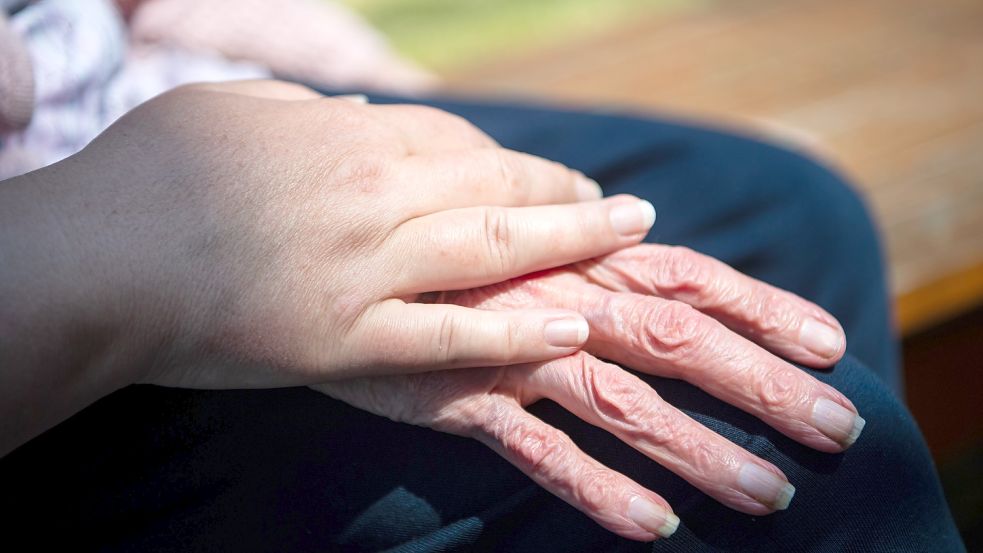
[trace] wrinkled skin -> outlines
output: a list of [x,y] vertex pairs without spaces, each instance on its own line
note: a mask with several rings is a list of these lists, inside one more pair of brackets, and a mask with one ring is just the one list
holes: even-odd
[[[719,262],[683,248],[643,245],[617,252],[606,257],[473,290],[440,294],[431,299],[494,310],[525,306],[557,307],[581,311],[591,324],[591,335],[584,351],[552,362],[348,380],[313,386],[318,390],[362,409],[400,421],[481,440],[539,483],[607,528],[629,539],[652,540],[657,530],[634,522],[628,512],[631,501],[639,496],[668,511],[669,507],[661,497],[583,454],[567,436],[522,409],[542,398],[551,398],[587,422],[605,428],[727,506],[751,514],[768,514],[777,505],[745,492],[738,475],[745,464],[754,464],[785,480],[780,470],[693,421],[663,400],[646,383],[616,365],[601,361],[591,353],[651,374],[683,379],[753,414],[794,439],[822,451],[837,452],[849,446],[852,438],[842,433],[818,430],[812,420],[812,406],[823,397],[856,414],[856,409],[847,398],[767,350],[815,367],[829,366],[841,357],[846,347],[840,326],[829,314],[805,300],[742,275]],[[804,348],[802,334],[807,321],[818,321],[835,331],[839,343],[817,352]]]
[[[788,504],[787,481],[780,471],[687,419],[631,374],[592,355],[646,372],[686,380],[757,416],[793,438],[822,451],[839,451],[856,439],[856,411],[847,399],[781,360],[777,354],[813,366],[829,366],[842,356],[846,342],[839,324],[815,305],[745,277],[689,250],[639,245],[655,218],[651,204],[626,196],[600,200],[598,186],[565,166],[503,149],[464,120],[434,109],[410,106],[373,106],[321,96],[305,88],[271,81],[188,86],[165,94],[131,111],[75,156],[0,186],[0,456],[108,393],[134,382],[209,388],[269,387],[308,384],[354,405],[399,420],[480,439],[556,494],[615,532],[638,540],[671,531],[670,509],[661,498],[583,455],[565,435],[529,415],[522,407],[547,396],[590,423],[600,425],[734,509],[760,515]],[[564,269],[524,276],[605,255]]]

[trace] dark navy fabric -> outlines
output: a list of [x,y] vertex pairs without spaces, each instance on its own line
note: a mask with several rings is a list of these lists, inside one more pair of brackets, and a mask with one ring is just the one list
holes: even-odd
[[868,421],[859,442],[842,455],[822,454],[796,444],[757,420],[681,382],[641,375],[664,397],[702,423],[781,468],[798,490],[788,511],[755,518],[725,508],[610,435],[584,423],[547,400],[533,406],[530,411],[567,432],[588,453],[666,497],[683,522],[675,536],[649,544],[621,540],[541,489],[480,443],[372,416],[303,388],[257,391],[191,391],[137,385],[113,394],[0,460],[0,500],[6,537],[42,550],[47,543],[69,543],[72,550],[139,551],[461,551],[963,551],[930,457],[914,421],[899,400],[898,347],[890,329],[882,263],[876,237],[861,201],[835,173],[794,153],[742,137],[664,121],[523,107],[440,102],[439,106],[470,118],[504,145],[559,160],[599,180],[608,194],[629,192],[651,200],[660,214],[649,240],[686,245],[726,261],[741,270],[816,301],[836,315],[847,329],[849,355],[831,371],[808,371],[846,393]]

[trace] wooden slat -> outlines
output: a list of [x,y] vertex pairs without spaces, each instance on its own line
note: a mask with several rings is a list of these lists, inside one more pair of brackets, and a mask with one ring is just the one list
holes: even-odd
[[856,0],[848,3],[823,0],[732,0],[713,2],[697,11],[641,20],[612,33],[447,76],[456,90],[532,95],[564,103],[613,105],[651,109],[776,134],[829,159],[858,182],[884,231],[901,326],[908,330],[983,301],[983,281],[973,276],[983,257],[983,3],[977,0]]
[[[983,263],[948,274],[927,287],[899,296],[897,303],[897,315],[902,333],[909,335],[951,318],[965,311],[966,305],[978,300],[980,291],[983,290]],[[975,362],[979,360],[969,360]]]

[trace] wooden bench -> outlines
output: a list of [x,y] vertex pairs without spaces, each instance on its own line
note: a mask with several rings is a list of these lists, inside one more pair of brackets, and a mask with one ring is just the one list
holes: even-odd
[[856,0],[848,3],[823,0],[731,0],[702,4],[696,9],[643,19],[598,36],[469,69],[457,70],[447,76],[452,90],[529,95],[577,104],[614,105],[662,111],[756,130],[821,155],[853,177],[867,197],[885,235],[900,328],[909,334],[983,302],[983,3],[978,0]]

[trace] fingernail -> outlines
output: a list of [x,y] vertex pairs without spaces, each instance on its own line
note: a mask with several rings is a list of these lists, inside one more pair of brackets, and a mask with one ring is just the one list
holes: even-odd
[[738,474],[738,485],[744,493],[765,505],[777,510],[783,510],[787,508],[795,494],[795,487],[773,472],[750,462],[743,465]]
[[613,229],[619,234],[625,236],[632,236],[647,232],[651,228],[654,223],[656,216],[655,207],[649,202],[644,200],[640,200],[634,203],[626,203],[612,208],[610,212],[610,221]]
[[576,191],[577,195],[580,200],[596,200],[603,197],[603,193],[599,184],[595,181],[578,172],[576,175],[575,182]]
[[628,509],[628,516],[637,525],[645,530],[666,538],[671,536],[677,529],[680,521],[678,517],[661,506],[641,497],[635,497],[630,501]]
[[578,347],[584,344],[588,338],[589,330],[588,324],[585,319],[577,318],[571,318],[569,319],[560,319],[549,322],[545,327],[544,333],[546,342],[550,345],[556,347]]
[[865,425],[864,419],[838,403],[825,398],[819,398],[814,405],[812,415],[814,425],[819,431],[845,448],[853,444],[861,433]]
[[368,104],[368,97],[363,94],[350,94],[348,95],[340,95],[334,96],[334,98],[347,101],[354,103],[361,104]]
[[800,330],[800,340],[803,345],[815,354],[825,358],[829,358],[833,357],[839,353],[841,348],[841,336],[839,332],[826,324],[813,319],[806,319],[803,323]]

